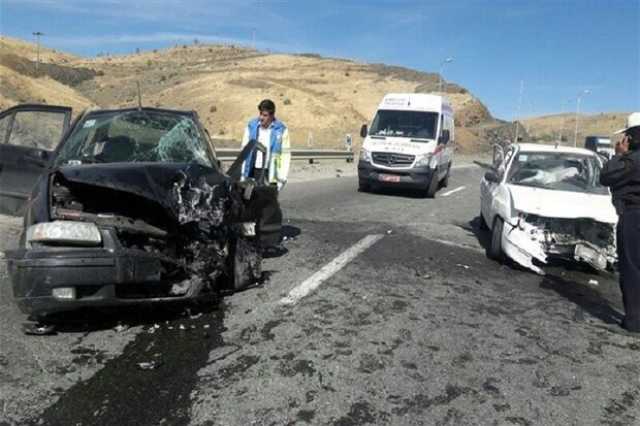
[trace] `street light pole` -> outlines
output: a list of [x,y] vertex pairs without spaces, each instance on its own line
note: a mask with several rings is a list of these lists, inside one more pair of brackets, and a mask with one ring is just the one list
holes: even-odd
[[36,69],[36,76],[38,75],[40,59],[40,37],[44,35],[44,33],[37,31],[38,32],[33,32],[32,35],[36,37],[37,52]]
[[441,62],[440,66],[439,75],[438,92],[442,92],[442,88],[443,80],[442,76],[444,67],[445,64],[453,62],[454,58],[453,57],[449,57],[447,58]]
[[578,124],[578,118],[579,112],[582,96],[590,93],[590,90],[586,89],[584,90],[578,94],[576,102],[576,109],[575,122],[574,143],[574,147],[577,147]]

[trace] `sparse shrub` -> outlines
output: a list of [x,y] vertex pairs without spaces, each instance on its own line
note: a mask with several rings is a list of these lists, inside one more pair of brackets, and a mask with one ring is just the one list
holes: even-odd
[[153,63],[149,58],[146,62],[147,67],[151,67],[151,66]]
[[217,107],[214,105],[212,105],[209,110],[210,113],[214,113],[217,112]]
[[158,52],[158,50],[157,49],[153,49],[153,52],[154,54]]
[[166,80],[166,76],[165,75],[161,75],[160,80],[160,82],[164,82]]
[[349,77],[350,75],[351,74],[347,71],[346,73],[345,71],[345,77]]
[[225,129],[223,128],[222,127],[219,131],[220,136],[221,135],[225,135],[226,133]]
[[97,76],[104,76],[105,74],[103,70],[98,70],[96,73]]
[[287,99],[284,99],[283,104],[286,105],[291,105],[292,103],[290,99],[289,98],[285,98]]
[[182,45],[183,50],[184,49],[187,49],[187,45]]
[[208,48],[208,52],[211,53],[213,53],[213,48],[209,47],[211,48]]

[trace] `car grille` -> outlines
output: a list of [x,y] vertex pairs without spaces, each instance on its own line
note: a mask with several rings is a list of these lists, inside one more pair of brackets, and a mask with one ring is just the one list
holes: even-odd
[[373,152],[372,157],[373,163],[379,165],[389,167],[398,167],[398,168],[411,166],[414,162],[415,156],[411,155],[401,154],[397,153],[377,152]]

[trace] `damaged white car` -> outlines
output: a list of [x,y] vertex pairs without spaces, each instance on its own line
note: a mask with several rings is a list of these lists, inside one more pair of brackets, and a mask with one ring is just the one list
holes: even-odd
[[491,258],[501,260],[506,256],[519,264],[540,274],[544,273],[541,267],[554,258],[587,263],[597,270],[610,269],[616,261],[615,227],[618,219],[608,189],[598,184],[602,162],[594,152],[585,149],[535,144],[514,144],[503,150],[499,146],[494,154],[494,166],[484,176],[481,182],[481,210],[480,214],[482,226],[491,230],[491,241],[487,251]]

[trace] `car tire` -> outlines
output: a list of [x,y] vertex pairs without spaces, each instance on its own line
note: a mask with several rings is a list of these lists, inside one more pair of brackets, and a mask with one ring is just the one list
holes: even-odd
[[259,249],[254,242],[239,237],[235,242],[233,250],[232,263],[232,283],[234,291],[240,291],[259,281],[262,276],[262,258]]
[[449,162],[447,167],[447,171],[446,174],[441,183],[441,187],[444,188],[448,187],[449,185],[449,181],[451,166],[451,162]]
[[425,196],[428,198],[435,198],[436,192],[437,192],[439,183],[436,170],[434,172],[425,191]]
[[482,210],[480,208],[479,215],[479,221],[480,229],[485,231],[489,229],[488,225],[482,214]]
[[504,254],[502,248],[502,236],[504,228],[504,221],[500,217],[496,217],[492,230],[491,239],[490,244],[487,249],[487,254],[489,258],[499,261],[502,261],[504,258]]

